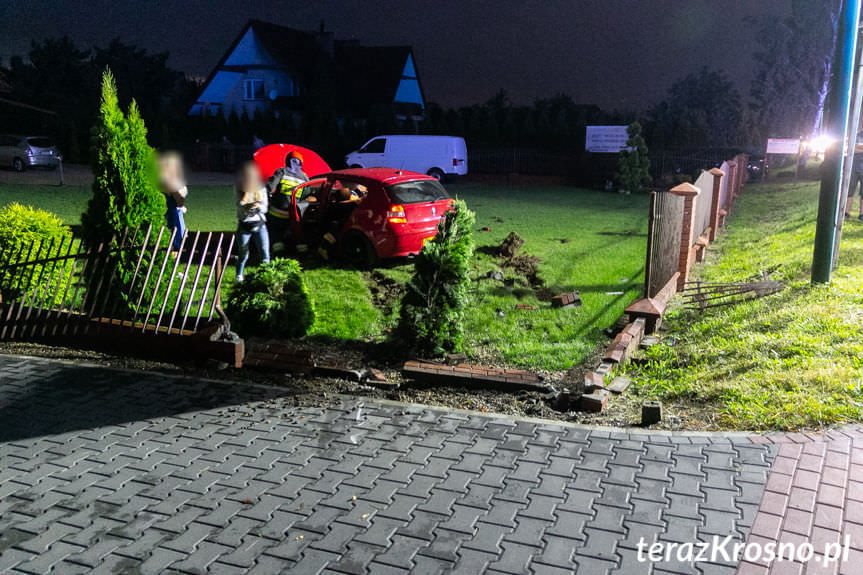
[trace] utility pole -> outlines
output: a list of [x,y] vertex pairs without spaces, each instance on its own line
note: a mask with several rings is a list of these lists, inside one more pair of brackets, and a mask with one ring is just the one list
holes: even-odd
[[849,189],[855,162],[857,137],[857,133],[860,128],[861,108],[863,104],[863,68],[863,58],[861,53],[860,28],[858,24],[858,39],[857,54],[854,69],[855,76],[853,92],[853,103],[852,112],[849,119],[848,134],[849,139],[847,150],[844,156],[845,160],[843,168],[843,175],[840,187],[840,199],[837,214],[836,224],[837,226],[834,241],[832,267],[833,271],[837,268],[844,221],[844,214],[848,211],[847,204],[849,197]]
[[829,97],[828,133],[840,139],[826,150],[823,165],[811,276],[812,283],[829,283],[832,270],[837,223],[843,177],[844,152],[849,144],[853,147],[855,138],[849,136],[848,132],[857,38],[857,29],[859,20],[861,0],[845,0],[839,18],[838,40],[834,66],[835,73],[832,79]]

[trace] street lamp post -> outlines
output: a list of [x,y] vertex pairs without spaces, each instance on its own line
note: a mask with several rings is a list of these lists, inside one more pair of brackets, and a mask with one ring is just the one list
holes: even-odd
[[[853,78],[861,0],[846,0],[840,15],[836,59],[835,74],[831,81],[831,88],[829,98],[829,132],[837,136],[837,142],[827,149],[822,167],[822,174],[811,276],[812,283],[829,283],[834,259],[834,247],[843,176],[844,152],[850,141],[848,132]],[[851,134],[857,132],[855,126]]]

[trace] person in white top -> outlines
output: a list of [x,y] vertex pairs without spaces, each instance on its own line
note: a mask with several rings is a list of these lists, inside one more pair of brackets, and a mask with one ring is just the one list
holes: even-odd
[[266,264],[270,262],[269,240],[266,222],[266,214],[268,210],[268,192],[261,179],[257,167],[253,162],[247,162],[238,171],[236,183],[237,218],[238,222],[236,234],[238,249],[238,261],[236,269],[236,278],[238,282],[242,282],[244,269],[249,257],[249,245],[252,240],[261,254],[261,263]]

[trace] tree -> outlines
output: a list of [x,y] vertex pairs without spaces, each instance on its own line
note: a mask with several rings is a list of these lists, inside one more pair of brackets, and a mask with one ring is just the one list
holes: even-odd
[[399,332],[404,340],[417,352],[423,355],[439,356],[447,352],[459,351],[462,346],[464,312],[468,304],[469,268],[474,246],[472,233],[475,217],[462,200],[457,200],[452,210],[448,211],[440,221],[437,234],[433,240],[427,242],[416,258],[414,275],[408,283],[401,305]]
[[133,229],[149,223],[158,226],[164,221],[165,199],[159,189],[156,176],[154,152],[147,142],[147,131],[134,99],[130,105],[125,117],[119,106],[115,81],[110,69],[103,73],[100,111],[92,142],[92,168],[94,176],[93,194],[81,219],[85,237],[90,243],[105,242],[129,228]]
[[771,136],[793,137],[818,134],[828,91],[836,42],[838,17],[844,0],[829,0],[818,2],[807,0],[792,0],[792,15],[786,19],[767,18],[751,21],[757,27],[759,50],[754,54],[757,64],[756,73],[750,91],[750,105],[762,141]]
[[56,122],[48,132],[52,132],[65,159],[73,161],[86,159],[88,131],[96,111],[97,93],[97,77],[94,73],[90,61],[91,51],[79,48],[69,37],[32,42],[26,58],[15,56],[11,58],[7,77],[11,88],[11,99],[56,112]]
[[122,42],[116,37],[105,48],[93,47],[92,68],[98,72],[107,68],[114,74],[119,101],[123,103],[135,100],[141,115],[152,128],[151,138],[155,136],[157,145],[163,145],[161,121],[176,123],[183,120],[190,105],[183,96],[185,87],[183,74],[168,67],[167,62],[169,56],[167,52],[151,53],[144,49]]
[[9,98],[55,112],[52,126],[41,130],[55,137],[65,160],[75,162],[86,161],[90,136],[89,129],[98,113],[99,91],[99,78],[102,70],[109,67],[115,75],[119,100],[124,106],[134,97],[141,115],[152,128],[150,135],[159,145],[174,144],[184,136],[183,131],[192,126],[186,114],[200,92],[196,82],[184,79],[183,74],[167,66],[168,53],[152,53],[114,39],[105,47],[81,48],[67,37],[32,42],[28,54],[11,56],[6,74],[11,90]]
[[671,86],[665,99],[650,111],[652,126],[651,142],[654,147],[729,147],[741,145],[743,106],[739,92],[721,71],[703,67],[699,72],[688,75],[677,81]]
[[641,133],[641,126],[637,121],[628,126],[627,131],[628,136],[626,149],[620,151],[618,161],[617,171],[615,176],[622,189],[628,192],[640,192],[644,185],[650,182],[649,168],[650,164],[646,143]]
[[[147,224],[157,227],[163,224],[166,207],[165,200],[158,188],[154,152],[147,142],[147,130],[133,99],[125,116],[119,107],[116,84],[110,70],[106,69],[102,75],[101,102],[98,120],[93,129],[92,151],[93,193],[82,219],[84,238],[91,246],[107,243],[116,245],[127,231],[131,234],[137,229]],[[118,282],[109,282],[112,292],[107,297],[132,306],[131,295],[140,293],[145,302],[154,295],[154,278],[150,278],[149,284],[144,276],[134,274],[138,261],[138,254],[128,250],[120,250],[111,263],[111,271],[92,266],[87,270],[90,275],[116,273]],[[149,255],[140,263],[146,267],[149,263]]]

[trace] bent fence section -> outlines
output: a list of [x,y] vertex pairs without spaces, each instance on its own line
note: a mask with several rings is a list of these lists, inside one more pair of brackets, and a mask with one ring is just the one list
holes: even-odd
[[626,309],[630,317],[646,317],[649,332],[657,327],[669,299],[687,284],[692,263],[703,259],[707,245],[715,240],[718,229],[722,226],[745,182],[745,169],[748,159],[745,155],[739,155],[723,163],[720,167],[701,172],[694,184],[684,183],[667,190],[652,192],[649,205],[648,240],[645,273],[644,298],[633,303]]
[[678,269],[678,254],[681,238],[682,228],[678,223],[682,221],[683,211],[683,198],[668,191],[657,191],[650,194],[647,255],[644,292],[647,297],[655,297]]
[[230,323],[221,308],[220,297],[225,268],[233,249],[233,235],[209,232],[189,233],[182,237],[179,251],[171,250],[172,230],[150,227],[124,232],[121,236],[94,246],[76,240],[55,242],[50,240],[0,253],[0,340],[52,340],[113,351],[143,353],[161,358],[220,359],[234,365],[241,365],[243,342],[230,331]]

